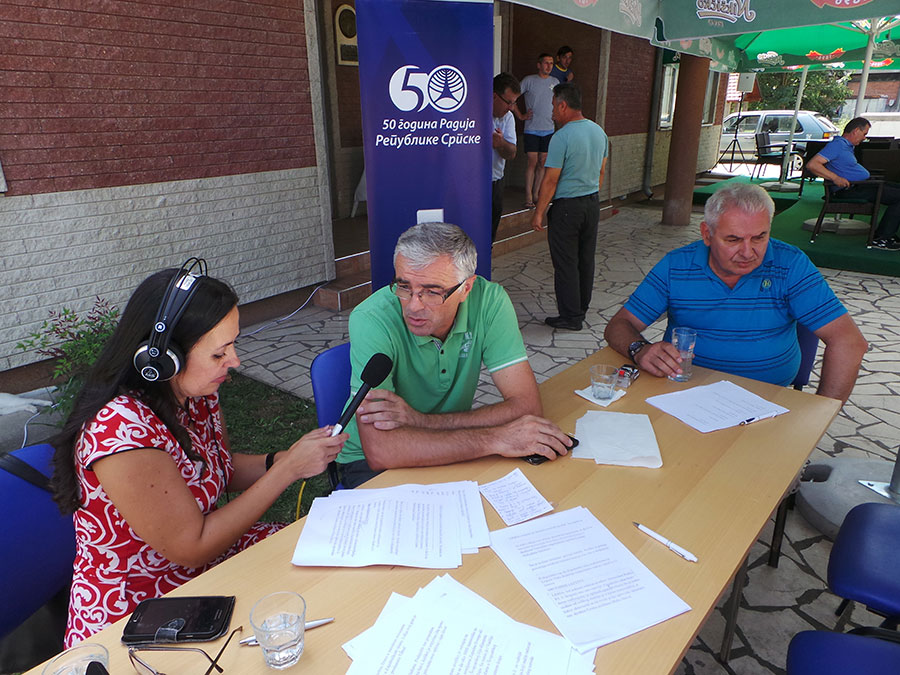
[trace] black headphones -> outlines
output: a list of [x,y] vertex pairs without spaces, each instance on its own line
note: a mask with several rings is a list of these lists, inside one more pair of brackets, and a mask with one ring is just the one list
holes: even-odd
[[178,346],[170,341],[173,329],[184,312],[197,289],[199,280],[207,275],[207,265],[204,259],[192,257],[185,262],[169,283],[157,313],[149,339],[141,343],[134,354],[133,361],[135,367],[144,380],[152,382],[169,380],[182,369],[185,362],[184,354]]

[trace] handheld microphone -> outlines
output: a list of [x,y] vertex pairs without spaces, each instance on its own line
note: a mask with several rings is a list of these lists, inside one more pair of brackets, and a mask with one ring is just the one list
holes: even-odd
[[376,353],[368,361],[361,374],[362,385],[342,414],[331,434],[332,437],[338,435],[350,421],[364,398],[370,389],[379,385],[385,380],[393,365],[391,358],[382,353]]

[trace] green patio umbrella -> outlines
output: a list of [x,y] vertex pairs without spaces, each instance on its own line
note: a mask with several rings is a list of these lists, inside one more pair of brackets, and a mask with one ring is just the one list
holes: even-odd
[[678,51],[711,58],[712,69],[734,72],[766,72],[795,69],[807,66],[811,69],[863,70],[866,63],[872,68],[884,70],[900,70],[900,16],[891,15],[883,17],[842,22],[831,24],[746,32],[732,35],[666,40],[654,39],[653,43]]

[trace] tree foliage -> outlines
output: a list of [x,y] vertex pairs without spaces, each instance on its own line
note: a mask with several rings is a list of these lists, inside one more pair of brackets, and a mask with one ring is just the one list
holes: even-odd
[[[854,97],[847,84],[851,73],[842,71],[813,71],[808,73],[806,84],[801,102],[800,109],[818,112],[833,120],[838,117],[845,100]],[[800,78],[799,71],[773,73],[762,73],[756,76],[762,100],[749,104],[749,109],[756,110],[779,109],[794,109]]]

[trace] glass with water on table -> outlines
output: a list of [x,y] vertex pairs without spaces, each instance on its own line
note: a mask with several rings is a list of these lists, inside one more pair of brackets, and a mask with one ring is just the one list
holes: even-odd
[[276,669],[284,669],[294,665],[299,661],[304,647],[306,602],[301,595],[291,591],[282,591],[263,596],[250,611],[250,620],[267,666]]
[[680,365],[681,373],[667,376],[670,380],[678,382],[684,382],[690,380],[692,373],[692,363],[697,336],[697,331],[688,327],[676,327],[672,332],[671,342],[679,352],[681,363]]

